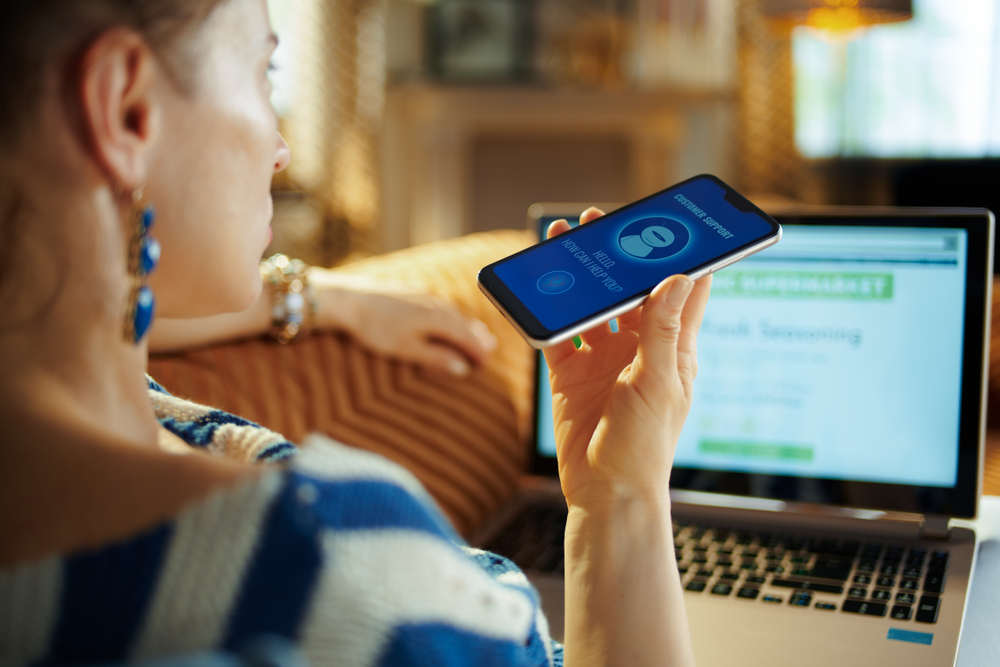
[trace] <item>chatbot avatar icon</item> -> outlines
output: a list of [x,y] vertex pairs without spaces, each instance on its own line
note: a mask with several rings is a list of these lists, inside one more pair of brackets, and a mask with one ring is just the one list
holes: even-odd
[[570,289],[573,285],[575,280],[572,274],[566,271],[556,270],[547,273],[541,276],[537,282],[537,287],[542,293],[552,295],[563,293]]
[[690,234],[686,226],[674,219],[663,217],[648,217],[633,222],[625,226],[618,235],[618,243],[621,250],[630,256],[638,259],[653,260],[663,259],[676,254],[686,247],[690,238]]

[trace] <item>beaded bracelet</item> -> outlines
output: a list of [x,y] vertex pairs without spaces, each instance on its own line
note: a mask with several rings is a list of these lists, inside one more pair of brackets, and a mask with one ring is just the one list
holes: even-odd
[[281,344],[287,344],[303,331],[311,329],[317,310],[315,295],[308,279],[307,265],[299,259],[291,259],[281,254],[276,254],[261,263],[260,268],[262,276],[271,295],[272,315],[271,335]]

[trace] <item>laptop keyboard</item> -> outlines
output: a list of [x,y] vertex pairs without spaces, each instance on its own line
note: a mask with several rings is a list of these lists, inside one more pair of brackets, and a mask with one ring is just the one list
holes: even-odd
[[[705,525],[674,522],[675,555],[684,588],[691,594],[701,594],[832,611],[926,623],[937,622],[949,558],[948,550],[885,542],[865,541],[825,536],[771,532],[749,532]],[[564,573],[563,546],[567,509],[562,505],[534,505],[524,508],[485,548],[509,558],[526,571],[554,574]],[[772,592],[764,594],[763,587],[769,586]],[[788,594],[775,594],[775,588]]]

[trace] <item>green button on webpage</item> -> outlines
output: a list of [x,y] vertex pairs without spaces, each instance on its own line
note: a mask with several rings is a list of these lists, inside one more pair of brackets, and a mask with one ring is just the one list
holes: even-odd
[[813,448],[808,446],[740,441],[720,440],[702,440],[699,444],[699,449],[701,453],[744,457],[749,458],[789,460],[808,462],[813,460],[814,452]]

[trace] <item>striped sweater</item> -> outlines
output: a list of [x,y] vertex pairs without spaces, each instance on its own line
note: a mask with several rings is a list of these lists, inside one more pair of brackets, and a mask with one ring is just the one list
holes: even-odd
[[[212,650],[237,650],[264,634],[287,637],[298,643],[311,665],[562,665],[562,648],[551,640],[534,591],[518,568],[501,557],[465,546],[436,508],[433,501],[412,474],[381,457],[341,445],[321,436],[310,436],[286,469],[275,468],[253,481],[199,501],[172,520],[126,540],[94,551],[54,557],[0,571],[0,665],[60,665],[133,661]],[[192,431],[204,436],[211,421],[228,421],[218,415],[196,417],[198,406],[189,403],[192,420],[179,419],[172,430],[194,446],[212,447],[212,436],[192,442]],[[295,450],[290,446],[276,449],[272,458],[286,458]],[[263,440],[274,445],[271,433],[262,429]],[[241,420],[239,429],[261,429]]]

